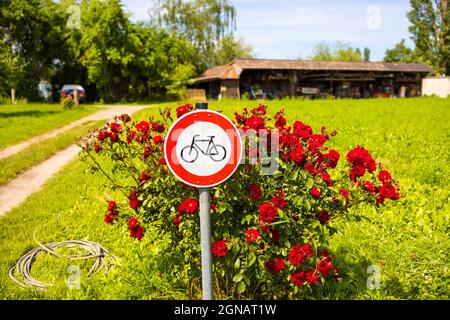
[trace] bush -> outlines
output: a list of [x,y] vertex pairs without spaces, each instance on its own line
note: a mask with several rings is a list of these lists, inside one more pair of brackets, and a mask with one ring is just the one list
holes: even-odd
[[[330,133],[322,126],[320,133],[314,133],[311,127],[297,120],[288,127],[282,110],[271,119],[267,116],[267,106],[261,105],[253,110],[235,114],[237,127],[244,131],[265,129],[272,136],[266,150],[279,146],[278,170],[272,175],[260,175],[266,154],[264,148],[252,149],[246,157],[246,164],[241,165],[230,180],[212,189],[211,208],[215,286],[215,297],[265,299],[300,298],[327,281],[340,281],[343,277],[326,247],[331,235],[336,232],[335,221],[339,219],[360,219],[350,208],[363,204],[382,205],[386,199],[397,200],[400,196],[398,186],[389,173],[380,167],[365,148],[358,146],[347,153],[345,163],[338,164],[341,157],[337,151],[326,147],[327,141],[336,135],[335,131]],[[107,224],[127,225],[131,237],[141,240],[147,227],[155,230],[157,238],[167,237],[174,257],[181,257],[182,261],[174,259],[174,264],[166,269],[171,278],[189,287],[193,278],[200,277],[199,217],[198,212],[197,190],[178,181],[168,170],[163,153],[164,136],[173,119],[168,109],[160,110],[161,120],[132,122],[128,115],[123,115],[82,142],[86,158],[95,170],[100,170],[110,178],[111,186],[122,191],[128,197],[128,204],[124,205],[110,200],[104,220]],[[193,106],[185,105],[177,108],[177,118],[191,111]],[[109,172],[100,165],[101,159],[115,163]],[[250,155],[260,160],[254,165],[248,164]]]

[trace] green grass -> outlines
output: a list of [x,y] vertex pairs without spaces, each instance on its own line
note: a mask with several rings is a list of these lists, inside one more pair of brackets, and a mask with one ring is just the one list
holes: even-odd
[[[449,167],[450,99],[422,98],[418,99],[307,101],[267,101],[271,115],[284,106],[289,119],[298,119],[311,124],[317,131],[323,124],[330,130],[336,129],[338,133],[331,144],[344,154],[358,143],[366,147],[398,178],[405,197],[380,208],[360,207],[358,212],[366,218],[359,222],[336,221],[340,232],[331,239],[331,250],[344,276],[343,281],[316,288],[311,295],[311,299],[450,299],[450,246]],[[22,205],[0,219],[0,298],[11,299],[41,298],[46,299],[147,299],[184,298],[188,296],[185,288],[179,287],[163,274],[168,264],[174,263],[164,250],[164,241],[153,239],[150,230],[140,244],[129,237],[125,226],[117,227],[106,226],[102,221],[105,209],[104,199],[110,194],[102,187],[105,180],[101,175],[85,173],[85,164],[74,161]],[[44,257],[38,258],[33,273],[39,280],[57,281],[55,287],[43,292],[18,288],[7,276],[7,272],[20,256],[36,246],[32,238],[35,230],[37,239],[42,242],[59,241],[70,239],[87,239],[99,242],[120,258],[120,264],[109,276],[97,275],[90,279],[83,278],[81,290],[70,290],[64,285],[67,262]],[[245,101],[210,102],[210,109],[223,109],[229,116],[236,109],[256,106],[257,102]],[[367,290],[368,266],[381,264],[381,289]],[[134,118],[144,118],[158,111],[154,109],[140,111]],[[81,265],[84,275],[88,266]]]
[[100,127],[104,124],[104,121],[99,121],[95,122],[89,122],[61,134],[55,137],[32,145],[26,149],[10,157],[0,160],[0,185],[7,183],[21,173],[35,165],[47,159],[57,152],[68,147],[79,140],[79,138],[86,134],[90,130]]
[[8,146],[59,127],[84,117],[98,110],[98,108],[83,105],[79,108],[71,110],[63,111],[59,104],[34,104],[20,103],[16,105],[0,104],[0,150]]

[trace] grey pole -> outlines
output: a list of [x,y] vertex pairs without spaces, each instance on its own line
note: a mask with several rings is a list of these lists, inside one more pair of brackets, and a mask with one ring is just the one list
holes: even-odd
[[[200,217],[201,254],[202,278],[202,294],[203,300],[214,300],[213,289],[212,264],[211,239],[211,227],[210,204],[210,188],[199,188]],[[196,105],[196,109],[208,109],[208,104],[205,102],[198,102]]]
[[210,188],[199,188],[200,216],[201,249],[202,278],[202,292],[203,300],[214,300],[213,291],[212,264],[211,239],[211,228],[210,205]]

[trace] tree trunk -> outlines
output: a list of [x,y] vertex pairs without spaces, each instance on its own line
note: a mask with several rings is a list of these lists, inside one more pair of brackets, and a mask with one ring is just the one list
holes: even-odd
[[16,98],[16,90],[17,89],[13,88],[11,90],[11,98],[12,104],[16,104],[17,103]]

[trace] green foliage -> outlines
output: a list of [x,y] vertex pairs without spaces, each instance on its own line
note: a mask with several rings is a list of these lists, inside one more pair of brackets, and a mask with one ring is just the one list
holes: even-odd
[[434,68],[437,73],[446,74],[450,74],[450,7],[447,0],[440,0],[436,1],[428,0],[410,0],[411,5],[411,9],[407,15],[411,23],[409,30],[415,43],[416,49],[418,54],[423,60],[428,62]]
[[251,46],[244,43],[243,39],[241,38],[236,39],[233,35],[227,35],[219,42],[218,46],[214,52],[213,57],[213,65],[223,65],[229,63],[237,58],[254,58],[252,51],[253,50]]
[[386,50],[385,55],[383,60],[387,62],[399,62],[412,63],[419,62],[419,58],[417,57],[415,51],[405,45],[405,39],[403,39],[398,43],[396,44],[394,48]]
[[362,54],[360,49],[351,47],[350,44],[343,42],[337,42],[333,47],[329,44],[325,42],[320,42],[314,47],[312,56],[310,58],[311,60],[324,61],[370,61],[370,48],[364,48],[364,55]]

